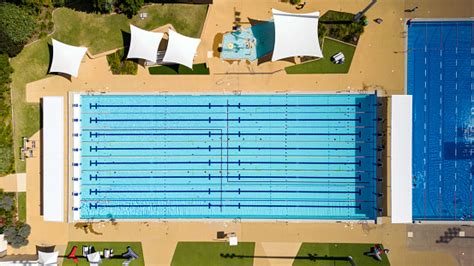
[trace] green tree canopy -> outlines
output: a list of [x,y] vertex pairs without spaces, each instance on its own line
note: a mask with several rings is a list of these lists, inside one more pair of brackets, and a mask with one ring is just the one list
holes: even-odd
[[7,53],[10,57],[14,57],[22,50],[24,46],[35,31],[35,20],[26,12],[13,4],[7,3],[0,3],[0,53]]
[[136,15],[143,5],[144,4],[144,0],[119,0],[119,9],[130,18],[134,15]]

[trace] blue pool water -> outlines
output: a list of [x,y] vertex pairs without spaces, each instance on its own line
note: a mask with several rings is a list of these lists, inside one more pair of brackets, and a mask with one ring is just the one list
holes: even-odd
[[473,121],[474,103],[474,59],[473,32],[474,26],[473,21],[427,22],[419,22],[415,21],[409,26],[408,35],[408,48],[407,81],[408,93],[413,95],[413,176],[413,216],[415,220],[473,220],[473,178],[474,126]]
[[260,23],[248,28],[244,28],[240,30],[224,34],[222,46],[221,59],[228,60],[236,60],[245,59],[249,61],[253,61],[266,55],[273,51],[275,39],[275,30],[273,21],[268,21]]
[[375,193],[376,131],[376,95],[294,95],[170,96],[148,95],[82,95],[80,107],[81,117],[81,219],[118,218],[231,218],[256,219],[375,219],[376,213]]

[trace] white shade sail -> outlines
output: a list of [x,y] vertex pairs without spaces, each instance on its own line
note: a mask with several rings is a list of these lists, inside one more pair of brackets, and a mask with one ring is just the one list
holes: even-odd
[[82,47],[72,46],[58,41],[52,38],[53,52],[53,57],[51,66],[49,72],[52,73],[63,73],[68,74],[77,78],[80,65],[83,58],[88,48]]
[[128,51],[127,58],[142,59],[150,61],[155,62],[157,58],[158,48],[164,34],[162,33],[147,31],[139,28],[133,25],[130,25],[131,37],[130,45]]
[[188,37],[180,34],[170,29],[169,32],[169,39],[167,49],[164,57],[163,62],[171,63],[175,63],[187,66],[187,67],[192,69],[194,57],[201,40],[200,39]]
[[308,13],[304,14],[295,14],[283,12],[275,9],[272,9],[275,28],[275,40],[274,49],[272,57],[272,61],[276,61],[285,58],[299,56],[306,56],[323,57],[323,55],[319,44],[318,33],[319,12]]

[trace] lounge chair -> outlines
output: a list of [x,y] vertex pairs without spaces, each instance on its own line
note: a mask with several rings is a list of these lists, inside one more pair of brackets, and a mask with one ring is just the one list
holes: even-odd
[[78,247],[77,246],[73,246],[71,251],[68,255],[67,257],[68,259],[72,259],[75,264],[77,264],[78,263],[78,259],[76,255],[77,249]]

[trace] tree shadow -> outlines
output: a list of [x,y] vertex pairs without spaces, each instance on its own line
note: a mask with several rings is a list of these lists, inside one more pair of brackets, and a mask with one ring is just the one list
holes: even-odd
[[89,13],[96,13],[93,7],[93,1],[89,0],[76,0],[74,1],[68,1],[68,2],[65,6],[76,11],[84,12]]
[[355,264],[353,260],[352,257],[348,256],[346,257],[340,256],[342,257],[336,256],[319,256],[316,253],[312,254],[308,253],[307,256],[269,256],[247,255],[241,255],[233,253],[222,253],[219,255],[223,258],[230,259],[238,258],[236,259],[245,259],[249,258],[253,259],[257,258],[270,259],[278,259],[301,260],[307,260],[315,262],[318,261],[347,261],[351,263],[352,265],[356,265]]
[[121,30],[122,38],[123,43],[122,44],[124,51],[125,58],[128,53],[129,48],[131,39],[131,35],[130,33],[123,30]]

